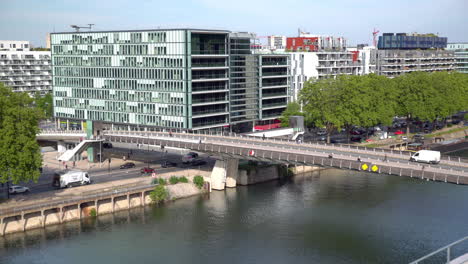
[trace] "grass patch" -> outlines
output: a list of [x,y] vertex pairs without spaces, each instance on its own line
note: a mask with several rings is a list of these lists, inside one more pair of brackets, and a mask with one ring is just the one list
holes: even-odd
[[461,128],[457,128],[451,129],[447,131],[435,133],[433,134],[428,134],[424,136],[430,138],[434,137],[437,137],[443,135],[454,133],[458,132],[463,131],[468,128],[462,127]]
[[179,183],[179,178],[176,176],[171,176],[169,180],[169,183],[174,185],[175,184]]
[[158,204],[162,202],[168,198],[169,194],[165,186],[161,185],[157,185],[154,190],[150,192],[150,198],[152,202]]
[[375,148],[380,148],[384,146],[386,146],[389,144],[381,144],[372,143],[368,144],[362,145],[362,147]]
[[202,176],[198,175],[196,175],[195,177],[194,175],[193,182],[200,190],[203,186],[204,182],[204,178]]
[[179,178],[179,182],[184,183],[188,183],[189,182],[187,178],[184,176],[180,177]]

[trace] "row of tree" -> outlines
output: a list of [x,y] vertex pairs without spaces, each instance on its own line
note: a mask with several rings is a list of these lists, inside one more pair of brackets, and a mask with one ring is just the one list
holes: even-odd
[[282,125],[287,125],[287,119],[292,115],[304,115],[307,124],[317,127],[325,127],[328,134],[326,142],[330,142],[330,134],[337,129],[345,128],[349,131],[353,126],[370,127],[380,124],[391,126],[394,116],[407,117],[407,131],[409,135],[409,125],[411,120],[432,121],[449,116],[459,111],[468,109],[468,75],[455,72],[413,72],[390,79],[386,77],[373,74],[359,76],[351,75],[342,75],[335,78],[307,81],[300,93],[299,103],[290,103],[281,118]]
[[36,107],[35,100],[25,93],[17,93],[6,87],[0,81],[0,182],[2,185],[8,182],[16,183],[32,180],[37,181],[40,175],[39,169],[42,163],[42,159],[39,146],[36,139],[36,135],[39,131],[38,124],[39,120],[44,117],[43,111]]

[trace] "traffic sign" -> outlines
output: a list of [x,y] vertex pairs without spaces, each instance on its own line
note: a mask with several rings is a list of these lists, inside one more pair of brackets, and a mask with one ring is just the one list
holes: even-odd
[[255,155],[255,151],[254,150],[250,150],[249,152],[249,156],[254,156]]
[[364,163],[361,167],[363,170],[366,170],[370,167],[368,165]]
[[152,178],[156,178],[156,173],[154,171],[151,175]]
[[371,169],[373,172],[377,172],[379,168],[378,167],[377,165],[373,165],[371,168]]

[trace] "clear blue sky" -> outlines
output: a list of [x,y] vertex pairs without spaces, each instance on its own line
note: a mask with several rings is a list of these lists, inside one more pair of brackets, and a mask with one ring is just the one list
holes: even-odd
[[36,46],[44,46],[47,32],[71,31],[70,24],[83,25],[94,23],[96,30],[140,29],[178,27],[212,28],[254,32],[261,36],[275,34],[295,36],[299,27],[305,31],[315,34],[323,34],[340,35],[348,38],[350,44],[371,43],[372,37],[371,33],[374,27],[383,32],[406,32],[435,33],[448,37],[449,42],[468,41],[468,0],[305,0],[234,0],[228,1],[216,0],[42,0],[1,0],[0,17],[0,40],[29,40]]

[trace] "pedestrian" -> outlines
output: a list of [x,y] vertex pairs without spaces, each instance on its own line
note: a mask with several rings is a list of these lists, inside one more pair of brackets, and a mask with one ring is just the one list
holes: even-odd
[[384,161],[387,161],[387,154],[385,154],[384,159]]
[[123,161],[126,161],[126,156],[124,154],[123,158]]
[[357,159],[358,162],[361,162],[361,160],[359,156]]
[[68,169],[68,165],[66,163],[65,168],[66,169]]
[[266,136],[265,137],[265,133],[263,133],[262,140],[265,140]]
[[73,161],[73,167],[75,167],[76,163],[75,165],[75,161]]
[[330,154],[329,153],[328,158],[332,159],[334,157],[332,156],[334,155]]
[[173,132],[169,131],[169,136],[172,137],[172,133]]

